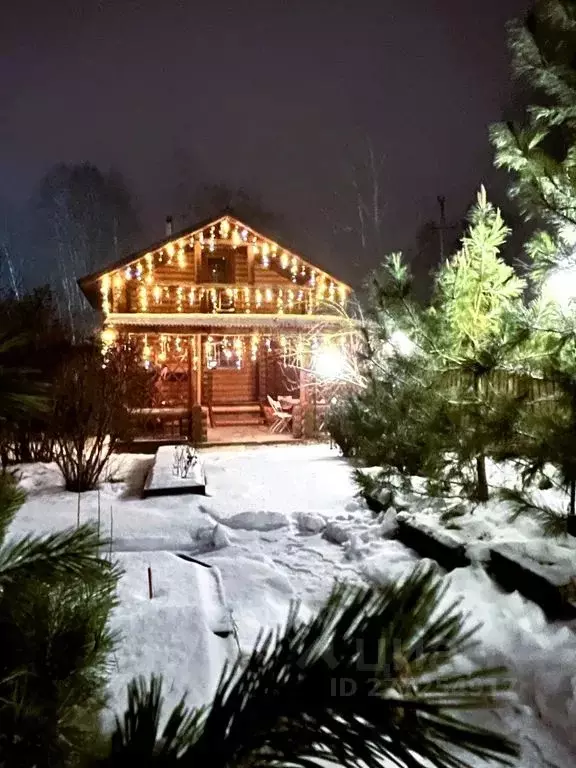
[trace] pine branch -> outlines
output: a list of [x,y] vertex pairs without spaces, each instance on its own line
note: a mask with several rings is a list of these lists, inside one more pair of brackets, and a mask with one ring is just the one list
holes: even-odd
[[68,577],[81,578],[87,582],[101,576],[103,572],[110,570],[110,565],[99,556],[99,548],[106,544],[99,537],[94,527],[89,525],[79,527],[41,537],[26,536],[18,542],[5,545],[0,551],[0,585],[9,583],[21,578],[33,578],[45,581],[53,581]]
[[[398,766],[421,767],[427,760],[438,768],[465,768],[468,756],[499,760],[506,765],[517,750],[507,738],[459,719],[458,712],[502,705],[502,692],[508,687],[499,670],[486,670],[464,675],[450,674],[449,665],[454,656],[469,649],[473,633],[464,629],[464,618],[454,605],[442,611],[439,607],[445,592],[431,573],[419,571],[402,583],[376,591],[362,587],[338,585],[323,610],[308,624],[299,623],[295,607],[283,632],[261,636],[248,660],[224,672],[210,709],[192,720],[180,704],[175,719],[192,742],[181,755],[181,740],[158,760],[158,746],[151,743],[150,733],[158,731],[159,703],[158,681],[153,681],[150,693],[132,686],[125,726],[117,725],[112,756],[103,765],[119,765],[128,754],[138,754],[141,765],[183,765],[217,768],[247,768],[251,766],[289,766],[309,768],[320,758],[349,767],[380,768],[386,758]],[[341,695],[340,684],[352,686],[351,695]]]

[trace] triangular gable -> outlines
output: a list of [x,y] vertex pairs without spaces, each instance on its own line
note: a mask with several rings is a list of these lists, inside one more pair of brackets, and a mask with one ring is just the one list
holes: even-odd
[[177,264],[186,249],[193,248],[197,242],[202,249],[212,250],[218,245],[225,245],[233,247],[252,246],[255,259],[263,266],[272,268],[288,277],[292,274],[309,275],[312,286],[318,280],[336,285],[340,290],[351,291],[349,286],[292,251],[282,246],[275,240],[259,232],[231,214],[225,214],[200,223],[190,228],[169,236],[149,247],[128,256],[95,273],[85,276],[79,280],[80,286],[93,305],[99,291],[97,287],[103,279],[109,279],[121,271],[130,276],[134,270],[137,275],[152,271],[157,264],[167,262]]

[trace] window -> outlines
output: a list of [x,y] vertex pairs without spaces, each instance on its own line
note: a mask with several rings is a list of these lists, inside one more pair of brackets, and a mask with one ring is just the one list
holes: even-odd
[[234,282],[234,265],[233,261],[225,256],[214,254],[207,254],[204,259],[204,282],[211,283],[230,283]]
[[225,339],[214,339],[210,336],[205,346],[206,366],[210,370],[218,369],[239,370],[242,368],[243,358],[243,345],[234,344],[231,340]]

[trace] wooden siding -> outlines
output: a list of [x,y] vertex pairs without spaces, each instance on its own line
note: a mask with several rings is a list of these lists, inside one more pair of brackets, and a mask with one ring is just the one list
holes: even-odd
[[290,278],[275,269],[274,268],[272,263],[269,268],[265,268],[257,262],[254,263],[254,283],[257,285],[261,285],[265,286],[275,284],[286,285],[286,287],[299,287],[293,283]]

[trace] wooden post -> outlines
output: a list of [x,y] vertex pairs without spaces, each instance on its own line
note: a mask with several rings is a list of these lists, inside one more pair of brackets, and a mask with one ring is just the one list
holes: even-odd
[[195,241],[194,246],[194,277],[195,283],[199,283],[203,282],[203,275],[201,274],[202,270],[202,251],[201,244],[197,241]]
[[148,583],[149,599],[153,599],[153,591],[152,574],[152,570],[150,566],[148,568]]
[[196,361],[196,403],[201,405],[202,401],[202,374],[203,358],[202,335],[197,333],[195,337]]
[[189,336],[187,348],[187,357],[188,401],[187,405],[188,415],[187,437],[190,442],[193,438],[193,418],[192,411],[194,403],[193,369],[193,342],[192,337]]

